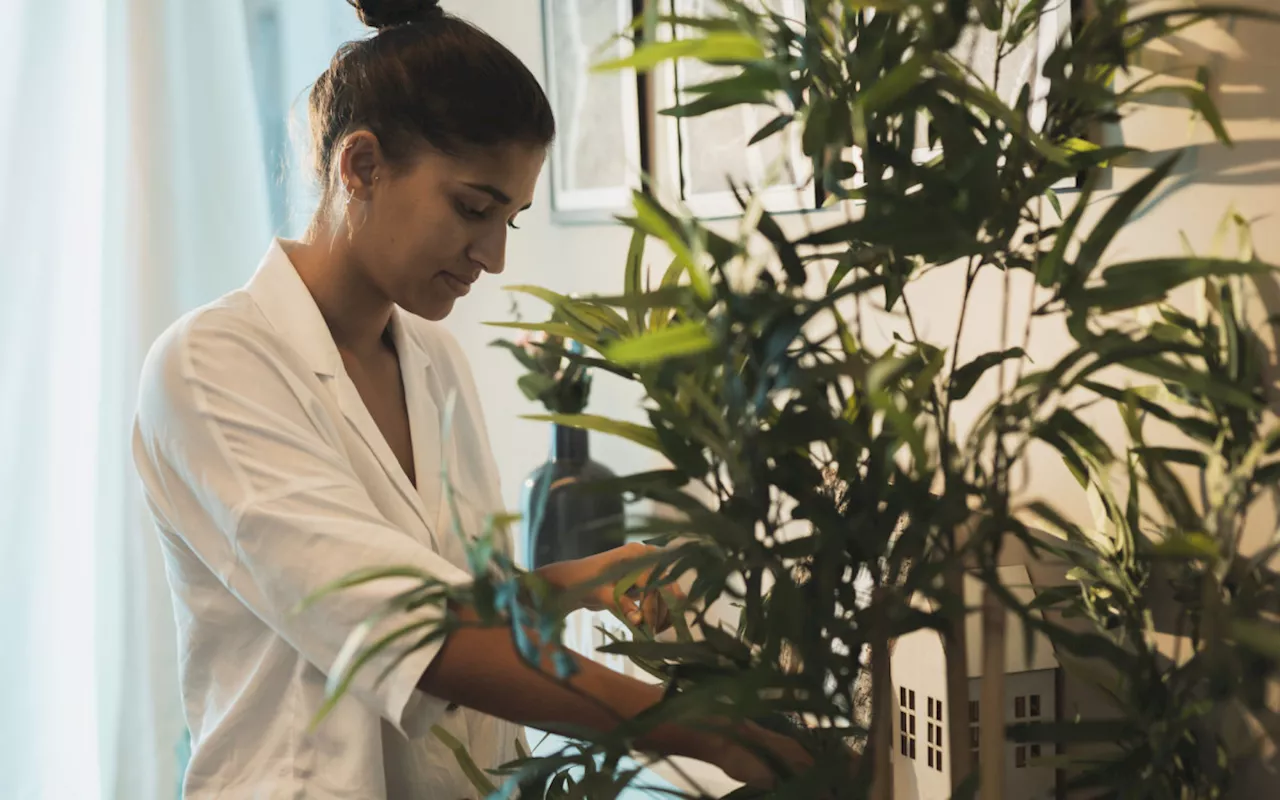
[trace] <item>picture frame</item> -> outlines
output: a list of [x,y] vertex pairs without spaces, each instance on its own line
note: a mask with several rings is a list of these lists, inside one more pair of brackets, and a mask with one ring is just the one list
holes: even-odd
[[[802,154],[800,126],[792,125],[755,145],[747,146],[751,137],[779,114],[779,110],[771,106],[737,105],[695,117],[675,118],[661,114],[654,121],[663,140],[659,147],[663,162],[659,180],[668,187],[665,194],[682,204],[700,220],[736,217],[743,212],[729,185],[730,178],[742,189],[749,187],[770,214],[817,210],[819,195],[811,161]],[[694,98],[685,88],[733,73],[734,68],[714,67],[688,58],[667,64],[661,109],[683,104]],[[674,16],[706,16],[712,5],[706,0],[670,0],[670,8]],[[804,0],[762,0],[802,25],[805,12]],[[677,30],[668,34],[675,37],[700,35],[695,31]]]
[[593,64],[629,55],[634,45],[615,33],[628,27],[634,18],[633,0],[541,0],[547,93],[557,120],[557,137],[550,154],[550,190],[553,222],[572,224],[609,223],[632,209],[632,192],[641,188],[644,169],[642,86],[645,80],[632,69],[592,73]]

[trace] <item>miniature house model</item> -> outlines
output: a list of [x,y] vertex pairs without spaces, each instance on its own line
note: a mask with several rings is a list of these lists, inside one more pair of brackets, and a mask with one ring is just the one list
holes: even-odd
[[[1005,695],[1002,709],[981,708],[982,652],[980,613],[970,611],[966,625],[969,686],[967,709],[970,737],[959,744],[949,741],[944,710],[947,706],[944,650],[941,635],[930,628],[914,631],[894,641],[890,657],[896,709],[894,758],[894,800],[944,800],[951,796],[949,748],[959,745],[977,753],[979,719],[994,712],[1008,723],[1057,720],[1062,675],[1049,640],[1040,632],[1028,631],[1016,616],[1008,612],[1006,630]],[[1006,743],[1004,787],[1005,797],[1029,800],[1054,797],[1057,784],[1055,769],[1037,762],[1052,755],[1048,745]],[[999,581],[1024,604],[1033,599],[1035,591],[1027,567],[1022,564],[998,567]],[[971,609],[981,606],[982,584],[978,579],[965,576],[965,606]]]

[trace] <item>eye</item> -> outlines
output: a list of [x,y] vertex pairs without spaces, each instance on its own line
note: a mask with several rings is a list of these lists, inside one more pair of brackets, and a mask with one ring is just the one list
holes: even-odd
[[509,220],[507,224],[510,229],[519,231],[520,227],[516,225],[514,219],[513,220]]
[[484,219],[488,213],[488,209],[478,209],[470,206],[463,202],[457,202],[456,207],[459,214],[466,218],[473,219]]

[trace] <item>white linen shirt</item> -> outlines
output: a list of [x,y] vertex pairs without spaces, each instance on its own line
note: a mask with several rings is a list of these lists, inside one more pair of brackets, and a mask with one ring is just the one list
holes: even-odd
[[[417,487],[406,476],[350,380],[324,319],[279,241],[274,242],[248,286],[180,319],[154,344],[143,369],[134,434],[134,457],[163,548],[178,629],[180,681],[193,746],[183,792],[189,800],[256,798],[458,799],[477,796],[450,752],[429,731],[437,723],[464,742],[482,769],[513,759],[519,727],[467,709],[454,709],[415,688],[440,646],[423,647],[378,680],[405,648],[392,648],[364,667],[346,695],[314,732],[307,731],[325,699],[325,677],[349,634],[384,601],[413,583],[407,579],[385,580],[346,590],[298,614],[297,603],[325,584],[362,568],[410,564],[449,582],[468,582],[465,553],[442,500],[441,461],[447,462],[466,533],[479,534],[487,514],[501,510],[501,492],[474,382],[458,344],[442,327],[395,308],[392,325],[410,417]],[[457,394],[450,438],[442,442],[441,415],[451,390]],[[416,617],[396,616],[378,625],[371,637],[433,614],[426,609]]]

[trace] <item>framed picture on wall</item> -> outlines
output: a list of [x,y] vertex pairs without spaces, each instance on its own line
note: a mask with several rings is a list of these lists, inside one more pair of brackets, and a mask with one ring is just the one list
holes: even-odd
[[[748,186],[757,194],[762,194],[765,209],[774,213],[815,209],[817,205],[817,191],[811,163],[802,153],[799,125],[793,125],[749,147],[753,135],[780,114],[780,109],[774,106],[737,105],[694,117],[674,119],[662,116],[666,168],[663,175],[690,211],[701,218],[733,217],[741,214],[741,207],[730,189],[730,181],[739,187]],[[669,102],[663,106],[687,103],[698,96],[687,88],[736,74],[737,68],[711,65],[692,59],[680,59],[671,68]],[[720,5],[710,0],[672,0],[673,13],[679,17],[704,17],[721,15]],[[804,0],[757,0],[756,5],[766,6],[802,27],[805,17]],[[673,34],[676,38],[700,36],[701,32],[676,26]]]
[[640,187],[643,164],[639,83],[635,70],[592,73],[591,65],[631,54],[632,41],[617,34],[629,27],[634,17],[632,0],[542,0],[548,98],[554,109],[558,132],[550,157],[552,213],[554,222],[606,222],[632,208],[631,193]]

